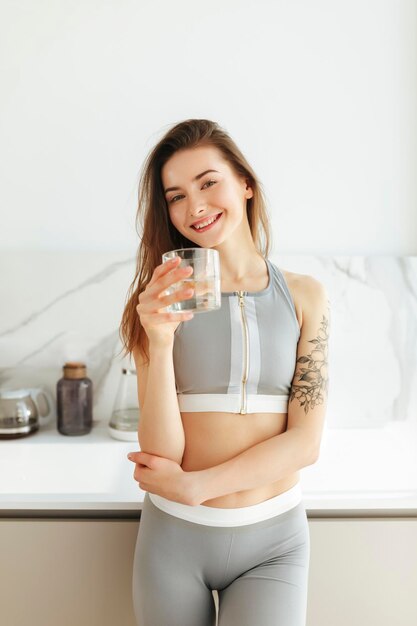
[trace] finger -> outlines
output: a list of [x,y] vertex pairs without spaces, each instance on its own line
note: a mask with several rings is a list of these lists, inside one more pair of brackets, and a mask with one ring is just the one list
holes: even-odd
[[[158,312],[173,302],[183,300],[192,296],[194,292],[195,283],[183,284],[182,289],[177,289],[173,292],[169,294],[166,293],[167,284],[161,288],[160,283],[156,283],[152,289],[147,293],[142,292],[139,297],[139,303],[136,307],[137,313],[141,316],[148,314],[153,314]],[[172,283],[178,282],[182,279],[185,279],[190,272],[186,272],[176,278],[171,280]],[[189,288],[194,291],[189,292]]]
[[138,452],[133,453],[135,460],[135,462],[141,465],[145,465],[148,466],[151,461],[153,457],[154,456],[145,452],[140,451]]
[[133,478],[138,482],[145,479],[145,472],[150,470],[147,466],[141,465],[136,464],[135,469],[133,474]]
[[[193,266],[184,266],[186,267],[170,268],[165,272],[164,272],[162,276],[158,276],[155,280],[153,279],[148,283],[145,289],[138,294],[138,298],[139,306],[146,308],[145,312],[151,305],[152,307],[157,299],[164,295],[168,287],[173,284],[185,279],[193,273]],[[140,314],[144,312],[141,309]]]
[[152,305],[160,298],[166,295],[167,290],[171,285],[182,282],[189,277],[193,272],[192,266],[176,267],[162,276],[149,287],[146,291],[139,295],[139,302],[146,305],[152,303]]
[[[141,324],[145,327],[151,326],[168,322],[180,322],[193,318],[193,313],[191,310],[179,311],[167,311],[165,306],[149,311],[145,312],[138,306],[136,309],[141,320]],[[187,298],[183,298],[183,300],[187,299],[192,296],[187,296]]]
[[[193,318],[194,315],[192,311],[178,312],[171,312],[155,312],[151,318],[152,326],[156,325],[163,324],[170,322],[178,322],[187,321]],[[143,325],[146,324],[145,320],[142,321]]]
[[178,282],[188,277],[193,273],[194,269],[191,265],[186,265],[188,266],[176,267],[171,271],[166,273],[158,279],[157,283],[153,285],[152,293],[161,293],[173,284]]
[[161,295],[158,299],[160,308],[165,307],[175,302],[183,301],[192,297],[194,293],[194,286],[184,286],[184,288],[178,290],[168,295]]
[[171,303],[189,298],[193,295],[195,287],[195,283],[191,283],[188,285],[183,285],[183,287],[169,294],[162,291],[159,294],[155,291],[153,296],[149,293],[147,298],[141,298],[136,308],[138,314],[141,318],[145,315],[152,314],[159,312]]
[[151,279],[147,285],[152,286],[157,280],[170,271],[174,268],[176,268],[179,263],[180,256],[175,257],[157,266],[154,271]]
[[131,452],[127,454],[128,461],[129,460],[133,462],[139,462],[135,459],[140,458],[136,456],[140,454],[140,451],[134,451],[136,452]]

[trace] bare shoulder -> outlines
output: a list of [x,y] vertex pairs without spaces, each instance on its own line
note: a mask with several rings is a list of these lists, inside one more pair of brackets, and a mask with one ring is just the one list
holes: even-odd
[[311,308],[324,301],[328,301],[328,295],[325,286],[317,279],[311,275],[292,272],[280,268],[292,296],[294,303],[300,328],[302,327],[303,317]]

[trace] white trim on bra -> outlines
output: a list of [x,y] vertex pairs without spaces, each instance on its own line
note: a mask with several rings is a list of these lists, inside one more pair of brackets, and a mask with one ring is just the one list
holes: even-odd
[[[177,397],[180,411],[189,412],[207,412],[211,411],[239,413],[241,405],[241,394],[190,394],[177,394]],[[247,394],[247,413],[253,413],[264,412],[271,413],[275,412],[280,413],[287,413],[289,395],[273,395]]]

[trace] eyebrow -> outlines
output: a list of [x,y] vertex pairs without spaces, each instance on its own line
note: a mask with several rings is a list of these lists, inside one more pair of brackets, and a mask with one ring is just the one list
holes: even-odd
[[[197,176],[192,180],[197,181],[204,176],[204,175],[208,173],[213,172],[219,173],[219,172],[215,170],[209,169],[197,175]],[[171,191],[175,191],[180,189],[180,187],[171,187],[164,190],[165,194]]]

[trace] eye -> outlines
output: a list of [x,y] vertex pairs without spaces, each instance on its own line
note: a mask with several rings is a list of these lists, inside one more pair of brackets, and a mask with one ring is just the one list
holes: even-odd
[[216,184],[217,181],[211,180],[210,180],[206,182],[204,186],[203,184],[203,188],[206,184],[213,183],[211,184]]
[[[212,186],[212,184],[216,184],[217,181],[212,180],[208,180],[203,186],[203,188],[210,183],[213,183],[209,185]],[[180,197],[180,195],[176,195],[178,196],[175,196],[168,202],[172,203],[176,202],[176,198]]]

